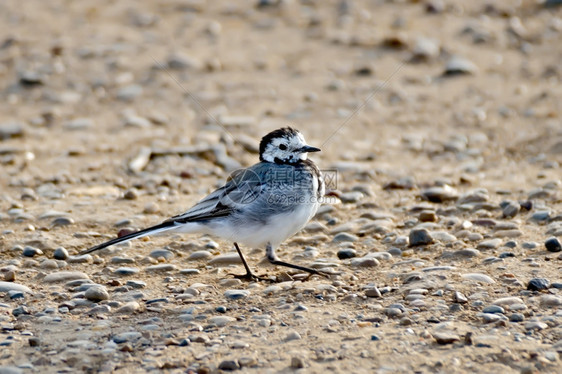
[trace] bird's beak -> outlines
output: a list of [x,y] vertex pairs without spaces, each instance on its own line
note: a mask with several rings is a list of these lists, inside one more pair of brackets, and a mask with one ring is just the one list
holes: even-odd
[[307,145],[303,147],[298,150],[302,153],[313,152],[317,152],[321,151],[321,149],[316,147],[312,147],[312,146]]

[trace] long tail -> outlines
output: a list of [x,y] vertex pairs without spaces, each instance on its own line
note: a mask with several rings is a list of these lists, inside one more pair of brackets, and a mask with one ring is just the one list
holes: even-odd
[[115,244],[126,242],[136,238],[140,238],[146,236],[155,234],[173,229],[177,227],[174,221],[167,221],[162,223],[139,231],[128,234],[118,238],[113,239],[88,249],[81,252],[78,254],[81,255],[88,254]]

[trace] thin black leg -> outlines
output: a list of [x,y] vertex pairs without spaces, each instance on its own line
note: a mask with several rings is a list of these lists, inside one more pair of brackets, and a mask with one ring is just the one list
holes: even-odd
[[233,274],[229,274],[229,275],[233,275],[235,278],[248,280],[259,281],[269,281],[271,282],[272,280],[254,275],[251,271],[238,245],[235,241],[234,245],[242,261],[244,267],[246,271],[246,274],[242,275]]
[[271,264],[281,266],[287,267],[307,272],[310,274],[325,276],[325,277],[329,278],[329,276],[327,273],[314,269],[301,266],[293,264],[278,260],[269,260]]

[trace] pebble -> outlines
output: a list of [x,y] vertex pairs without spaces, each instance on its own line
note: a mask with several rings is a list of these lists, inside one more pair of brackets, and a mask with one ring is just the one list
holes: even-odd
[[559,239],[555,237],[549,237],[545,242],[545,248],[550,252],[558,252],[562,251],[562,245]]
[[453,200],[457,200],[459,196],[457,191],[453,188],[447,185],[437,187],[431,187],[422,191],[420,196],[424,199],[429,201],[434,202],[440,203]]
[[95,302],[97,302],[110,299],[109,298],[109,294],[106,288],[102,286],[98,285],[94,285],[96,286],[92,286],[87,289],[84,295],[86,299]]
[[432,335],[438,344],[442,345],[451,344],[455,342],[460,341],[460,337],[457,335],[453,333],[447,332],[434,332]]
[[501,307],[496,305],[492,305],[487,307],[482,310],[483,313],[501,314],[505,314],[505,312],[504,308]]
[[218,369],[226,371],[234,371],[240,369],[240,365],[237,360],[230,360],[226,359],[228,360],[224,360],[219,364]]
[[355,267],[366,268],[371,267],[375,267],[379,266],[380,262],[376,259],[371,257],[363,257],[359,258],[353,258],[351,261],[351,266]]
[[506,204],[500,204],[501,207],[502,205],[502,213],[504,218],[512,218],[516,216],[519,212],[521,208],[520,204],[518,202],[509,200],[504,203]]
[[232,322],[236,321],[236,318],[231,317],[227,316],[214,316],[216,317],[211,317],[208,321],[210,322],[209,323],[213,324],[219,327],[223,327]]
[[478,273],[468,273],[466,274],[461,275],[461,278],[483,283],[494,284],[495,282],[496,281],[489,276],[484,274]]
[[25,127],[23,123],[19,122],[5,122],[0,124],[0,140],[5,140],[11,138],[15,138],[24,136],[25,131]]
[[305,362],[302,358],[297,356],[293,356],[291,359],[290,366],[290,368],[295,369],[301,369],[305,367]]
[[350,248],[345,248],[343,249],[342,249],[337,252],[337,256],[340,260],[345,259],[353,258],[357,256],[357,252],[354,249]]
[[452,76],[470,74],[475,74],[478,70],[475,64],[471,61],[467,59],[457,56],[453,56],[447,61],[443,75],[446,76]]
[[212,256],[213,256],[211,252],[203,250],[199,250],[199,251],[192,252],[188,257],[187,260],[189,261],[193,261],[206,260],[212,258]]
[[242,262],[240,256],[235,252],[231,253],[230,253],[219,255],[210,260],[209,263],[210,265],[225,266],[233,264],[241,264]]
[[135,274],[139,272],[139,270],[138,268],[126,267],[120,267],[114,271],[114,274],[119,275],[128,276],[126,275],[131,275]]
[[29,246],[25,246],[22,252],[22,254],[23,256],[28,257],[33,257],[37,255],[42,255],[43,253],[40,249]]
[[250,291],[246,290],[239,290],[233,289],[231,290],[227,290],[224,294],[227,299],[233,300],[237,300],[245,298],[250,295]]
[[540,303],[542,306],[551,307],[558,307],[562,306],[562,297],[554,295],[542,295],[540,299]]
[[409,234],[409,245],[410,247],[430,244],[433,243],[433,239],[428,230],[426,229],[412,229]]
[[520,322],[524,321],[525,318],[523,314],[519,313],[514,313],[509,316],[509,321],[512,322]]
[[48,274],[43,278],[43,282],[48,283],[66,282],[73,280],[89,280],[89,277],[85,273],[77,272],[64,271],[62,272],[57,272]]
[[173,271],[177,269],[176,265],[170,264],[159,264],[155,265],[149,266],[144,271],[158,273],[164,272],[168,272]]
[[467,259],[480,256],[482,254],[478,250],[470,248],[464,248],[466,249],[462,249],[452,252],[443,252],[442,256],[440,257],[445,258],[454,258]]
[[502,239],[497,238],[495,239],[491,239],[483,241],[478,244],[477,249],[486,249],[484,250],[494,249],[498,248],[502,243]]
[[24,285],[19,284],[17,283],[0,281],[0,292],[8,292],[12,291],[21,292],[25,292],[30,294],[32,293],[31,289]]
[[515,297],[505,297],[501,298],[494,300],[492,304],[497,306],[519,304],[524,304],[523,300],[521,298]]
[[526,330],[542,330],[548,328],[548,326],[546,323],[542,322],[535,321],[526,322],[524,326]]
[[352,234],[346,233],[347,232],[342,232],[335,235],[332,241],[333,243],[350,242],[356,242],[358,239],[358,237]]
[[157,259],[162,257],[163,258],[166,260],[170,260],[174,258],[174,253],[168,250],[162,249],[155,249],[157,250],[153,250],[149,255],[151,257]]
[[286,335],[285,336],[284,341],[286,342],[295,340],[299,340],[302,339],[301,335],[296,331],[291,331]]
[[58,247],[53,253],[53,258],[57,260],[61,260],[63,261],[69,258],[69,255],[67,250],[63,247]]
[[533,278],[528,282],[527,286],[527,290],[537,291],[544,290],[549,288],[550,284],[549,280],[545,278]]

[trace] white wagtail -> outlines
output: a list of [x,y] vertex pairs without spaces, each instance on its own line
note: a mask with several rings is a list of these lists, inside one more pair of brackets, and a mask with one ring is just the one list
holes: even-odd
[[320,151],[321,149],[307,145],[303,136],[299,131],[290,127],[285,127],[271,132],[262,138],[259,148],[260,162],[248,168],[239,170],[233,173],[224,185],[213,192],[184,213],[173,217],[157,225],[103,243],[80,253],[87,254],[115,244],[146,236],[163,232],[204,233],[232,241],[242,261],[246,271],[245,275],[234,275],[238,278],[253,280],[264,279],[253,275],[239,248],[238,243],[255,248],[266,247],[266,259],[272,264],[292,268],[314,274],[325,274],[317,270],[285,262],[278,259],[275,250],[282,242],[302,229],[316,213],[325,189],[321,173],[315,164],[307,158],[307,153]]

